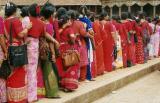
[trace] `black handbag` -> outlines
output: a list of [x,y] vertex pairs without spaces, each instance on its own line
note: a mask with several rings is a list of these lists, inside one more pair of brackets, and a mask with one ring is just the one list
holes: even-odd
[[12,23],[11,21],[10,30],[10,41],[9,39],[10,45],[8,49],[9,59],[10,65],[14,67],[18,67],[28,64],[27,48],[27,45],[25,44],[18,46],[13,46],[12,43]]
[[11,73],[11,69],[9,63],[9,61],[8,60],[4,60],[1,65],[0,70],[0,78],[2,78],[6,80],[9,76]]

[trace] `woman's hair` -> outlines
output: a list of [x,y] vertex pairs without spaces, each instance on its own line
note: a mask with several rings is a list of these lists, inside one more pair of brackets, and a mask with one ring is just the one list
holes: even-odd
[[103,9],[99,16],[100,21],[105,19],[106,16],[108,16],[108,13]]
[[59,20],[59,26],[61,27],[65,24],[67,23],[70,18],[67,14],[65,14],[61,16]]
[[147,15],[145,13],[140,11],[139,13],[138,11],[138,15],[139,19],[145,19],[145,15]]
[[118,22],[120,22],[120,16],[118,15],[114,15],[113,14],[112,19]]
[[40,15],[41,13],[41,17],[42,15],[45,19],[49,19],[51,16],[51,14],[52,16],[55,11],[55,7],[50,3],[46,3],[42,8],[41,11]]
[[128,17],[129,19],[133,19],[133,14],[132,16],[131,12],[128,12]]
[[30,7],[23,7],[21,10],[20,16],[21,15],[23,17],[29,16],[28,9]]
[[74,20],[78,19],[77,18],[77,15],[75,10],[69,10],[67,13],[70,18]]
[[11,2],[10,2],[6,4],[5,7],[5,16],[8,17],[12,15],[17,11],[17,7],[16,4],[15,4]]
[[151,17],[147,17],[146,19],[150,24],[152,21]]
[[39,16],[39,12],[38,8],[39,10],[38,4],[35,3],[31,5],[28,10],[30,15],[30,16],[35,17]]
[[122,20],[126,20],[128,17],[128,13],[126,12],[122,12],[121,17]]
[[88,11],[88,10],[87,6],[83,5],[79,8],[79,13],[83,15],[87,15]]
[[62,15],[68,14],[67,13],[67,11],[64,7],[60,7],[57,11],[56,18],[57,16],[59,20],[60,19]]

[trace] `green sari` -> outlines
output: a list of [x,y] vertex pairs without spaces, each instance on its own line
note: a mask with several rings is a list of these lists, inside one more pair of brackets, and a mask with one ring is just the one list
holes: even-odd
[[55,97],[59,96],[58,95],[58,89],[59,91],[58,86],[57,79],[55,74],[53,70],[52,62],[48,59],[49,60],[43,60],[41,64],[42,64],[43,73],[44,81],[46,92],[46,97],[50,98]]

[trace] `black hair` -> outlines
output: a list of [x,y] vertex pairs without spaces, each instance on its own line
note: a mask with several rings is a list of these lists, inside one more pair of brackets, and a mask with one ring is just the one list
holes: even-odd
[[100,14],[99,18],[100,20],[104,20],[107,15],[108,17],[108,13],[104,10],[102,10],[102,12]]
[[23,7],[21,10],[21,14],[19,14],[23,17],[29,16],[28,9],[30,7]]
[[112,19],[118,22],[120,22],[120,16],[118,15],[114,15],[113,14]]
[[36,10],[38,5],[35,3],[31,5],[28,10],[30,15],[30,16],[35,17],[39,16],[38,15]]
[[86,14],[87,16],[88,10],[87,6],[83,5],[79,8],[79,13],[85,16]]
[[95,20],[99,20],[99,15],[95,15],[94,18]]
[[145,14],[146,16],[145,12],[141,12],[141,11],[138,13],[139,19],[145,19]]
[[128,17],[129,19],[133,19],[133,14],[132,16],[131,12],[128,12]]
[[76,20],[77,18],[76,11],[74,10],[70,10],[66,13],[70,16],[71,19]]
[[67,9],[63,8],[65,7],[61,7],[57,10],[57,14],[56,15],[58,18],[59,19],[62,17],[60,16],[67,14]]
[[12,15],[17,11],[17,7],[16,4],[15,4],[11,2],[10,2],[6,4],[5,7],[5,16],[8,17]]
[[59,26],[62,27],[63,25],[67,23],[70,18],[69,15],[66,14],[62,15],[59,19]]
[[146,19],[150,24],[152,21],[151,17],[147,17]]
[[49,19],[51,16],[51,14],[52,16],[55,11],[55,7],[50,3],[48,2],[42,7],[41,11],[40,15],[41,13],[41,17],[42,15],[45,19]]
[[140,23],[140,19],[137,19],[135,20],[138,25]]
[[122,20],[126,20],[128,17],[128,13],[126,12],[122,12],[121,17]]

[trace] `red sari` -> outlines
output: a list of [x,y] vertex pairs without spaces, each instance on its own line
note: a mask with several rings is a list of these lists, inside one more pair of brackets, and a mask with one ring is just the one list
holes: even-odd
[[132,43],[131,39],[132,35],[131,30],[132,32],[132,27],[130,21],[127,20],[123,22],[124,26],[126,30],[127,36],[127,40],[128,42],[126,50],[127,48],[127,66],[132,66],[133,62],[132,58],[133,56],[132,47]]
[[119,26],[119,32],[121,39],[122,50],[123,60],[123,65],[125,69],[127,66],[127,60],[128,46],[128,40],[127,31],[125,25],[126,24],[121,23]]
[[95,41],[95,50],[96,62],[97,70],[97,74],[100,75],[104,73],[105,66],[104,65],[104,60],[103,56],[104,58],[103,49],[103,41],[101,35],[102,37],[100,29],[101,26],[99,21],[97,19],[93,24],[93,29],[95,33],[94,37]]
[[[74,90],[78,88],[78,76],[79,64],[76,65],[65,68],[64,67],[62,73],[63,75],[61,81],[61,86],[65,89],[70,90]],[[70,27],[68,27],[64,29],[63,30],[60,35],[60,45],[61,43],[60,48],[60,52],[62,53],[67,52],[65,51],[72,49],[70,48],[75,48],[73,49],[78,50],[78,46],[75,44],[71,45],[68,43],[70,40],[69,36],[72,34],[73,36],[74,32],[73,29]]]
[[113,55],[114,45],[114,41],[112,36],[112,32],[114,32],[114,29],[112,23],[109,21],[108,21],[103,25],[102,23],[101,28],[101,33],[103,40],[103,47],[104,59],[105,71],[110,72],[112,71]]
[[74,20],[72,24],[72,28],[74,32],[74,34],[77,34],[78,35],[76,41],[76,43],[79,49],[81,61],[80,64],[80,81],[84,81],[86,78],[87,71],[88,57],[86,43],[84,39],[84,38],[87,34],[86,29],[84,27],[83,23],[80,21]]
[[141,26],[137,25],[135,29],[136,30],[136,34],[138,39],[138,43],[136,45],[136,53],[135,51],[136,55],[136,63],[141,64],[145,63],[144,62],[144,55],[143,46],[144,48],[143,43],[142,30]]
[[[7,89],[8,103],[27,103],[27,92],[26,77],[26,72],[24,67],[16,67],[18,68],[14,68],[14,70],[10,76],[8,77],[7,82]],[[18,34],[23,30],[21,22],[18,18],[9,18],[11,19],[7,19],[6,18],[5,23],[6,30],[9,34],[10,30],[10,24],[12,20],[12,34],[13,38],[18,38]],[[13,40],[13,45],[21,45],[21,41],[14,42]]]
[[143,39],[145,39],[145,42],[143,44],[144,48],[143,46],[144,52],[144,62],[146,63],[148,61],[149,57],[149,51],[147,45],[148,47],[149,40],[148,42],[145,38],[146,36],[149,37],[150,37],[150,36],[152,32],[151,28],[148,23],[147,21],[143,20],[141,20],[142,34]]
[[132,31],[130,39],[131,43],[130,47],[131,57],[132,64],[135,65],[136,63],[136,56],[135,54],[136,50],[135,52],[136,48],[136,45],[134,39],[134,37],[135,33],[134,35],[135,29],[136,21],[132,20],[129,20],[131,27],[131,31]]

